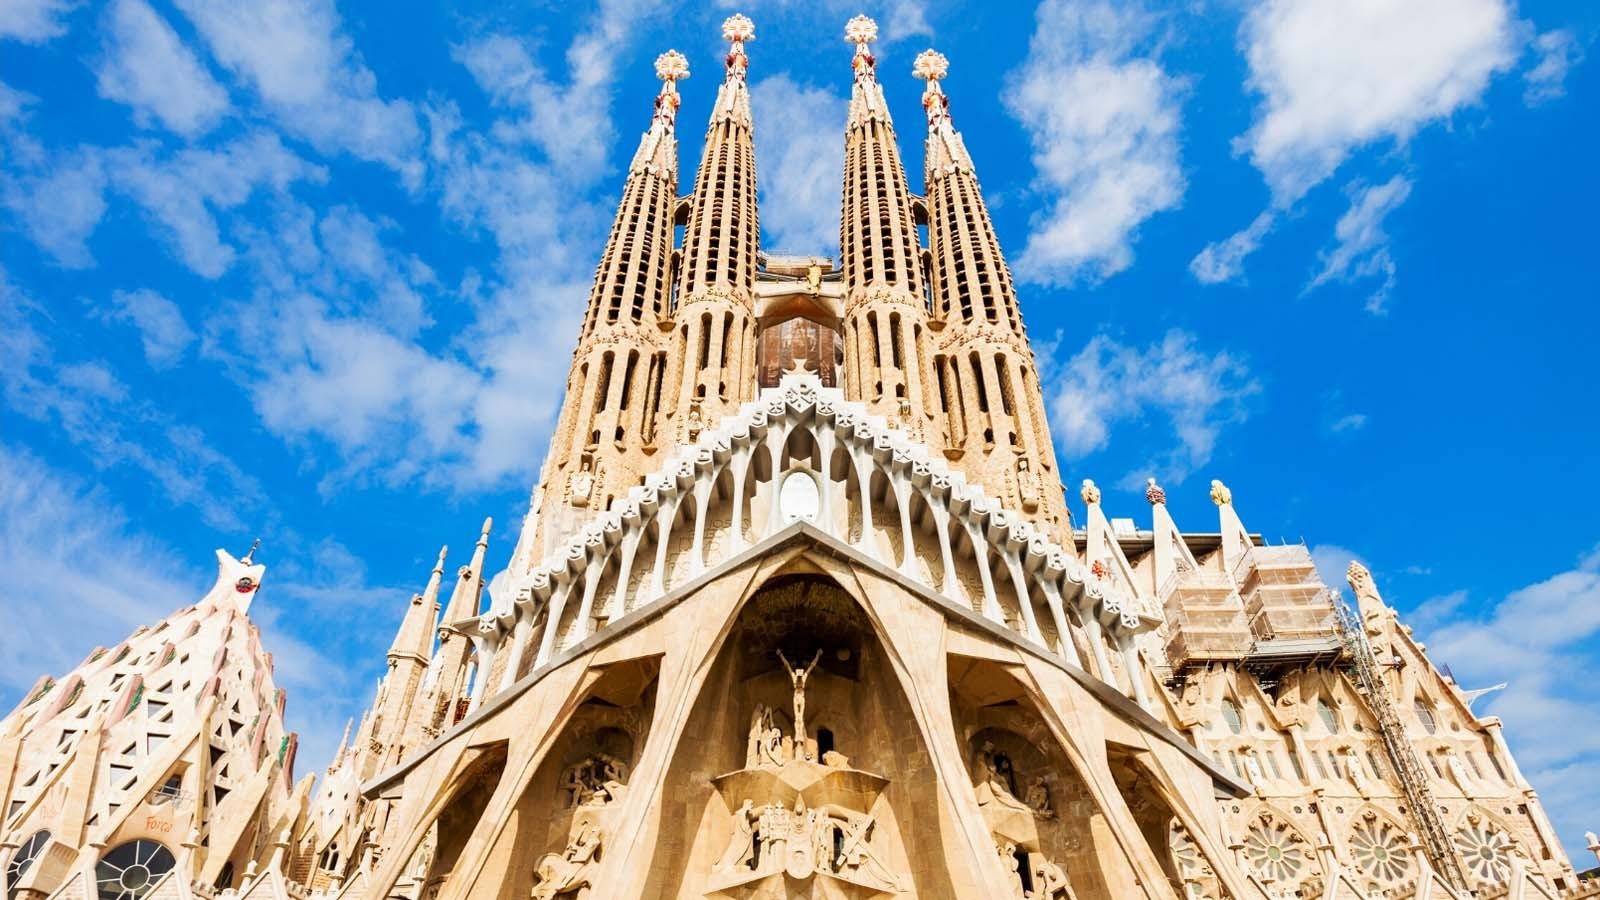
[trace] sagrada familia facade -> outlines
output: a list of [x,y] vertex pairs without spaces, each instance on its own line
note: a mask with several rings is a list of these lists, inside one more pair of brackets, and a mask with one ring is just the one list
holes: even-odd
[[467,565],[449,573],[445,553],[403,615],[375,701],[319,779],[294,780],[295,738],[284,731],[285,698],[248,612],[265,567],[218,550],[219,580],[203,599],[35,687],[0,724],[0,886],[7,900],[561,900],[617,898],[964,898],[1118,900],[1129,898],[1550,898],[1600,895],[1580,880],[1493,718],[1433,663],[1360,564],[1346,572],[1355,605],[1342,603],[1302,545],[1269,545],[1244,525],[1225,485],[1210,483],[1218,520],[1199,531],[1180,530],[1152,479],[1145,522],[1111,516],[1091,480],[1078,485],[1081,515],[1070,512],[1015,288],[944,90],[947,60],[931,50],[916,57],[927,129],[922,194],[911,191],[872,52],[875,24],[854,18],[839,260],[761,252],[747,52],[754,26],[736,15],[722,29],[729,46],[692,189],[680,195],[675,128],[688,61],[673,51],[656,60],[662,87],[630,168],[572,359],[565,404],[506,575],[507,590],[485,598],[486,523]]

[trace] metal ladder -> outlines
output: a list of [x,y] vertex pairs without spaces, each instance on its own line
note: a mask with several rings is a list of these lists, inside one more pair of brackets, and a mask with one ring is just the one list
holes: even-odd
[[1469,889],[1465,871],[1445,828],[1426,776],[1393,706],[1386,684],[1358,614],[1342,599],[1338,604],[1338,621],[1341,638],[1354,664],[1355,686],[1366,699],[1377,720],[1387,753],[1407,800],[1411,818],[1423,839],[1423,848],[1435,870],[1454,888],[1465,891]]

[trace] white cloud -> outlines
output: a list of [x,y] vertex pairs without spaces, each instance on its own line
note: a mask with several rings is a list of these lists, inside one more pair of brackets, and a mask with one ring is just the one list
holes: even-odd
[[1396,278],[1396,268],[1388,244],[1389,238],[1383,226],[1385,218],[1406,200],[1412,188],[1411,181],[1398,174],[1385,183],[1374,185],[1353,184],[1351,207],[1335,224],[1336,245],[1320,254],[1321,270],[1308,285],[1308,291],[1332,280],[1347,281],[1381,277],[1383,283],[1369,296],[1366,307],[1369,312],[1382,313]]
[[1155,39],[1155,19],[1134,7],[1097,0],[1047,0],[1038,8],[1036,29],[1023,65],[1015,72],[1006,103],[1030,134],[1037,187],[1044,195],[1044,207],[1016,264],[1019,276],[1040,284],[1064,284],[1105,279],[1131,265],[1136,230],[1151,216],[1179,205],[1186,185],[1179,161],[1180,95],[1182,87],[1152,56],[1143,56]]
[[[1242,278],[1245,258],[1257,250],[1280,212],[1294,206],[1308,191],[1331,176],[1353,151],[1384,140],[1404,143],[1421,128],[1478,102],[1493,76],[1513,66],[1525,27],[1514,19],[1508,0],[1353,0],[1335,5],[1315,0],[1265,0],[1250,8],[1240,32],[1240,44],[1251,68],[1247,86],[1261,96],[1252,127],[1235,141],[1236,152],[1247,153],[1270,187],[1272,202],[1246,229],[1204,248],[1191,263],[1191,270],[1203,284]],[[1376,273],[1394,264],[1385,252]],[[1380,307],[1386,291],[1380,289],[1374,300]]]
[[259,483],[235,462],[209,445],[201,431],[176,421],[162,406],[134,396],[102,359],[65,354],[93,348],[79,333],[66,332],[46,307],[16,289],[0,269],[0,399],[13,414],[53,425],[99,469],[128,466],[148,477],[172,504],[192,508],[209,524],[224,531],[242,528],[241,516],[263,507],[265,495]]
[[[764,26],[777,27],[772,20],[798,13],[813,25],[820,17],[826,25],[837,25],[837,33],[842,44],[843,25],[848,18],[860,13],[874,17],[880,26],[879,42],[886,45],[914,36],[932,36],[933,30],[927,19],[928,0],[718,0],[717,5],[722,9],[747,13],[755,18],[758,31]],[[848,54],[842,59],[847,63]]]
[[[7,627],[0,629],[0,682],[0,708],[6,708],[42,674],[63,674],[82,660],[94,645],[112,646],[137,628],[197,599],[210,582],[185,569],[168,548],[130,528],[127,515],[101,491],[63,476],[35,457],[13,447],[0,445],[0,565],[8,574],[0,585],[0,608],[6,609]],[[69,615],[72,627],[61,628],[63,611]]]
[[61,266],[83,269],[95,263],[86,243],[108,210],[104,195],[106,176],[100,157],[91,149],[62,153],[45,168],[24,174],[0,173],[0,202],[12,212],[19,227]]
[[176,303],[151,290],[143,289],[132,291],[114,291],[111,297],[111,305],[106,314],[106,318],[130,322],[138,331],[146,359],[152,367],[159,369],[169,368],[179,361],[196,337]]
[[845,124],[848,100],[824,89],[796,83],[786,72],[764,78],[752,85],[751,94],[758,149],[764,154],[757,169],[761,204],[761,223],[766,239],[773,248],[805,253],[837,254],[838,248]]
[[1570,69],[1584,59],[1583,49],[1571,30],[1553,30],[1539,35],[1532,41],[1532,49],[1539,55],[1537,64],[1523,73],[1525,86],[1524,101],[1531,106],[1551,101],[1565,95],[1565,79]]
[[228,95],[162,17],[141,0],[116,0],[106,11],[101,29],[105,37],[104,55],[96,68],[100,96],[132,106],[137,121],[146,126],[152,117],[173,131],[191,138],[208,130],[228,111]]
[[1362,562],[1364,566],[1367,562],[1354,551],[1338,545],[1330,544],[1318,544],[1309,549],[1317,571],[1326,585],[1341,591],[1346,583],[1346,572],[1351,562]]
[[1600,661],[1594,649],[1600,632],[1600,562],[1591,555],[1576,567],[1514,591],[1470,616],[1459,614],[1465,594],[1446,595],[1453,615],[1430,617],[1440,623],[1427,634],[1430,657],[1438,664],[1449,664],[1463,688],[1474,688],[1509,680],[1511,686],[1480,701],[1479,714],[1499,715],[1505,722],[1505,734],[1529,780],[1538,788],[1557,829],[1575,853],[1584,828],[1593,828],[1591,798],[1600,793],[1600,730],[1572,726],[1593,719],[1593,699],[1587,680],[1573,674],[1593,671]]
[[1248,13],[1241,34],[1250,69],[1249,86],[1263,96],[1255,123],[1238,144],[1265,176],[1279,206],[1287,206],[1330,175],[1353,149],[1382,138],[1406,142],[1420,127],[1478,101],[1493,75],[1514,65],[1518,30],[1506,0],[1355,0],[1334,4],[1311,0],[1267,0]]
[[272,3],[239,3],[232,0],[177,0],[177,4],[206,40],[215,58],[255,89],[266,107],[286,130],[324,151],[338,150],[393,168],[410,187],[419,184],[423,169],[420,161],[421,135],[414,107],[405,100],[385,100],[378,94],[376,77],[360,58],[329,0],[282,0]]
[[1360,430],[1365,427],[1368,421],[1368,415],[1360,413],[1351,413],[1339,417],[1329,424],[1330,431],[1337,433]]
[[113,183],[139,203],[159,226],[158,231],[175,244],[181,260],[194,272],[208,278],[218,278],[232,265],[236,251],[223,240],[213,211],[237,208],[263,187],[283,194],[295,181],[324,181],[326,171],[306,162],[284,147],[277,135],[259,131],[239,137],[215,149],[187,148],[164,160],[156,159],[156,148],[149,143],[105,152]]
[[78,4],[72,0],[8,0],[0,5],[0,39],[13,39],[32,44],[42,43],[65,33],[66,26],[62,19]]
[[1224,351],[1212,355],[1195,348],[1193,335],[1173,329],[1158,342],[1142,348],[1120,343],[1106,335],[1098,335],[1053,374],[1047,389],[1051,423],[1059,446],[1068,459],[1081,458],[1110,444],[1113,425],[1126,420],[1147,423],[1151,418],[1161,419],[1170,432],[1154,442],[1168,447],[1153,454],[1147,466],[1129,476],[1155,473],[1165,481],[1177,484],[1212,458],[1223,426],[1246,418],[1246,400],[1262,390],[1244,363]]
[[1265,237],[1276,224],[1276,213],[1270,209],[1262,212],[1243,230],[1225,239],[1207,245],[1190,263],[1190,269],[1197,280],[1204,284],[1212,284],[1232,281],[1243,276],[1243,260],[1256,251]]

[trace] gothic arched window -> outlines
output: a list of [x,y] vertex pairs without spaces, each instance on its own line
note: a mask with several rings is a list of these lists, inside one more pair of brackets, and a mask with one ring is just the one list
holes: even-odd
[[1223,698],[1222,703],[1222,715],[1230,731],[1235,735],[1242,734],[1243,724],[1238,707],[1229,698]]
[[1432,735],[1436,733],[1437,721],[1432,709],[1424,698],[1418,696],[1415,701],[1414,706],[1416,714],[1428,734]]
[[1338,734],[1340,730],[1337,716],[1333,708],[1326,699],[1319,698],[1316,704],[1317,713],[1323,724],[1330,734]]

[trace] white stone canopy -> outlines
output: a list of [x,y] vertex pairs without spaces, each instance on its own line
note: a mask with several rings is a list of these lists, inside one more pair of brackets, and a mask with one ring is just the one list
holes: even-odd
[[[474,700],[501,689],[556,655],[787,526],[798,510],[783,511],[783,483],[802,472],[818,485],[815,498],[806,490],[804,517],[822,531],[858,547],[923,586],[1083,669],[1144,702],[1138,679],[1118,681],[1108,648],[1131,671],[1135,636],[1160,622],[1116,584],[1096,578],[1075,556],[929,452],[926,446],[808,374],[792,374],[678,452],[529,571],[514,574],[514,600],[455,626],[474,637],[480,653]],[[510,654],[497,684],[488,684],[493,656],[503,648]]]

